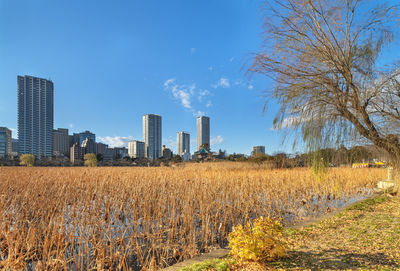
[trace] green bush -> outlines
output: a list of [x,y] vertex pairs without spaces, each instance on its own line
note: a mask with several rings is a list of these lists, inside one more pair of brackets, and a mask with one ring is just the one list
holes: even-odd
[[234,227],[233,231],[229,235],[229,246],[231,249],[231,254],[234,259],[240,263],[251,262],[253,261],[258,262],[270,261],[274,259],[285,255],[285,250],[283,242],[281,241],[283,232],[283,228],[280,222],[276,220],[275,221],[269,218],[261,217],[253,221],[253,227],[249,221],[244,227],[241,225]]

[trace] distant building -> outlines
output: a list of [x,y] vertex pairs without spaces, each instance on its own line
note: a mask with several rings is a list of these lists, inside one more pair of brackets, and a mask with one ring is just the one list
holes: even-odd
[[53,104],[54,86],[52,81],[40,78],[25,75],[25,76],[17,76],[18,94],[18,124],[19,154],[33,154],[39,159],[43,157],[51,157],[53,153],[52,151],[53,143]]
[[96,135],[93,133],[89,131],[86,131],[79,133],[79,144],[82,146],[83,141],[87,138],[91,139],[92,140],[94,141],[92,142],[96,142]]
[[73,135],[69,135],[69,141],[70,147],[76,143],[80,144],[79,135],[78,133],[73,133]]
[[161,157],[162,133],[162,121],[161,116],[152,114],[148,114],[143,116],[143,140],[145,143],[145,154],[147,158],[152,159],[156,159]]
[[210,118],[205,116],[201,116],[197,118],[197,150],[199,151],[203,146],[208,145],[210,148]]
[[207,160],[212,158],[213,154],[210,150],[204,147],[201,147],[199,151],[195,152],[193,156],[191,157],[194,159],[200,159]]
[[166,159],[172,159],[173,155],[172,151],[168,148],[164,147],[166,146],[164,144],[162,147],[162,157]]
[[120,159],[128,156],[128,149],[125,147],[115,147],[114,150],[115,154],[114,155],[114,159]]
[[70,151],[68,129],[58,128],[57,130],[53,130],[53,155],[58,156],[62,155],[63,156],[69,156]]
[[16,139],[12,138],[12,156],[18,156],[18,141],[19,143],[18,139]]
[[94,140],[88,137],[82,142],[81,147],[83,147],[85,151],[85,155],[87,153],[92,153],[96,154],[97,152],[97,148],[96,144]]
[[75,143],[70,149],[70,159],[71,163],[75,163],[81,161],[83,161],[84,156],[85,152],[85,148],[81,147],[78,143]]
[[106,144],[100,143],[95,144],[97,145],[97,154],[99,154],[103,155],[106,149],[107,147],[108,149],[108,145]]
[[265,154],[265,146],[254,146],[252,150],[252,156],[253,156],[260,153],[263,154]]
[[141,141],[133,140],[128,143],[128,153],[131,158],[144,158],[145,156],[145,143]]
[[4,158],[12,155],[12,134],[11,130],[5,127],[0,127],[0,158]]
[[189,161],[191,158],[191,154],[190,153],[185,151],[182,155],[183,156],[181,156],[183,161]]
[[103,157],[103,161],[111,161],[115,159],[115,152],[114,148],[107,148],[104,150]]
[[222,151],[220,148],[219,150],[214,156],[215,158],[220,159],[225,159],[226,155],[226,151]]
[[185,152],[186,152],[190,154],[190,134],[182,131],[177,133],[177,154],[182,157]]

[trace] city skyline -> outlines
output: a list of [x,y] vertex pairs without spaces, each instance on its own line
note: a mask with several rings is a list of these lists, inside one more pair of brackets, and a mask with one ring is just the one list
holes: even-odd
[[[122,1],[115,3],[100,1],[93,3],[74,0],[66,2],[43,0],[34,4],[30,1],[0,1],[0,30],[2,34],[0,45],[0,126],[9,127],[17,139],[17,100],[15,80],[17,75],[30,75],[54,81],[54,128],[68,128],[71,134],[87,130],[94,131],[98,141],[114,147],[126,146],[133,139],[142,140],[142,115],[150,111],[163,116],[163,144],[175,152],[177,151],[176,132],[184,130],[191,134],[192,152],[196,147],[196,124],[194,120],[200,113],[212,118],[210,141],[212,150],[225,149],[230,153],[251,154],[252,146],[263,145],[269,154],[281,151],[292,153],[292,137],[282,144],[284,133],[273,129],[273,120],[279,110],[276,100],[270,98],[267,104],[268,91],[274,84],[265,76],[247,74],[254,53],[260,50],[263,41],[261,37],[264,18],[260,8],[262,1],[256,0],[245,1],[227,0],[206,2],[176,1],[161,2],[149,1],[142,2]],[[383,54],[395,58],[400,55],[400,50],[387,50]],[[47,35],[39,35],[34,31],[25,31],[25,29],[35,29]]]

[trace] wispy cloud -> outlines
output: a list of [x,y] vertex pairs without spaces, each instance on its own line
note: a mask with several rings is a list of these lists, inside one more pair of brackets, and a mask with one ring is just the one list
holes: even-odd
[[211,92],[207,90],[200,90],[198,94],[198,97],[197,97],[200,103],[201,102],[202,102],[204,97],[211,95]]
[[[212,96],[211,92],[205,89],[200,89],[196,87],[196,84],[186,85],[177,83],[175,78],[172,78],[165,81],[163,85],[165,90],[169,91],[172,95],[175,100],[179,101],[182,106],[189,111],[195,116],[204,115],[204,112],[198,110],[193,104],[197,98],[198,102],[197,104],[199,107],[198,103],[202,103],[207,96]],[[212,103],[207,103],[206,107],[212,106]]]
[[192,47],[190,50],[190,53],[193,54],[196,52],[196,48]]
[[195,87],[195,83],[189,86],[176,84],[175,80],[176,79],[172,78],[164,82],[164,88],[167,90],[171,91],[172,94],[175,99],[180,101],[183,107],[187,109],[193,109],[191,103],[191,96],[193,95]]
[[176,138],[175,138],[171,136],[167,137],[169,138],[163,138],[163,145],[166,145],[166,147],[171,149],[174,152],[176,152],[177,148],[177,142]]
[[220,135],[219,135],[215,137],[211,137],[210,142],[211,145],[217,145],[222,143],[223,141],[224,143],[224,138]]
[[70,123],[69,126],[69,128],[72,128],[70,129],[74,128],[74,124]]
[[204,116],[205,114],[205,112],[201,111],[196,111],[198,112],[194,112],[194,116],[199,117],[200,116]]
[[99,141],[102,143],[109,145],[109,147],[126,147],[128,146],[128,142],[133,140],[134,138],[131,136],[126,137],[122,136],[118,136],[110,137],[112,136],[107,136],[105,137],[98,137]]
[[208,101],[206,105],[204,105],[208,108],[212,106],[213,105],[211,101]]
[[230,83],[229,79],[225,77],[221,77],[215,84],[211,85],[214,88],[220,88],[218,87],[226,88],[230,88]]
[[231,62],[233,62],[235,58],[233,57],[232,57],[228,60]]
[[235,87],[236,86],[241,85],[243,84],[243,80],[241,79],[236,79],[234,82]]
[[251,90],[255,87],[254,86],[250,84],[249,86],[248,84],[248,89]]
[[209,66],[208,70],[209,69],[211,72],[213,70],[213,66]]

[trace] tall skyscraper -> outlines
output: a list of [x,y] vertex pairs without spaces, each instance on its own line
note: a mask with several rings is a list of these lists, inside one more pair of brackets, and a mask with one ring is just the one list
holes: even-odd
[[12,134],[11,130],[5,127],[0,127],[0,158],[3,158],[8,156],[11,155],[12,151]]
[[180,156],[182,156],[185,152],[190,153],[190,134],[182,131],[177,133],[177,154]]
[[162,139],[162,129],[161,116],[153,114],[148,114],[143,116],[143,140],[145,143],[145,153],[147,158],[152,159],[156,159],[161,157]]
[[53,104],[54,86],[52,81],[40,78],[25,75],[25,76],[17,76],[18,94],[18,128],[19,150],[19,154],[33,154],[39,159],[43,157],[52,157],[52,151],[53,115]]
[[208,144],[208,147],[210,147],[210,118],[205,116],[201,116],[197,118],[197,150],[200,150],[201,146],[205,144]]

